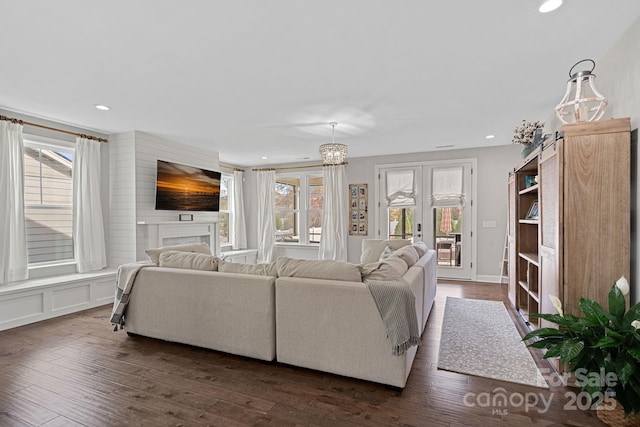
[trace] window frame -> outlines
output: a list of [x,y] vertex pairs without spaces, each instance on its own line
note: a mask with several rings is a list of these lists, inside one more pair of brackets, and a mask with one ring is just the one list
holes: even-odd
[[232,250],[235,243],[234,239],[235,235],[234,230],[234,190],[235,180],[233,174],[226,173],[222,172],[221,175],[221,180],[226,180],[227,184],[228,210],[219,209],[219,219],[221,214],[226,213],[228,216],[228,242],[223,244],[221,239],[220,232],[221,228],[219,223],[218,237],[220,240],[220,248],[221,252]]
[[[63,274],[71,274],[76,272],[77,261],[75,258],[75,249],[74,249],[72,258],[61,260],[30,263],[27,265],[30,279],[48,277]],[[75,159],[76,147],[75,143],[59,139],[52,138],[24,133],[23,136],[23,147],[28,148],[65,151],[73,153],[72,168],[72,181],[73,179],[73,162]],[[72,214],[72,230],[75,228],[75,220],[73,217],[73,204],[76,198],[72,187],[72,203],[70,207]],[[25,213],[28,207],[36,208],[36,206],[27,205],[25,200]],[[26,179],[25,170],[23,173],[23,179]],[[74,236],[72,231],[72,240],[75,240]],[[25,154],[23,152],[23,159]],[[66,207],[61,209],[67,209]]]
[[[309,234],[310,213],[313,211],[310,208],[310,193],[311,179],[318,178],[323,179],[323,175],[322,171],[314,171],[312,172],[285,172],[276,174],[276,182],[281,178],[297,178],[299,182],[298,194],[296,200],[297,206],[293,209],[277,209],[274,205],[274,213],[283,212],[287,213],[292,212],[297,215],[297,222],[298,242],[280,242],[276,241],[276,245],[311,246],[318,247],[321,242],[311,242]],[[322,210],[324,207],[324,181],[323,184],[323,205]]]

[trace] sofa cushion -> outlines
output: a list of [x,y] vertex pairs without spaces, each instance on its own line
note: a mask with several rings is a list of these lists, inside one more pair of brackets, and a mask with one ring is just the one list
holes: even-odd
[[424,256],[424,255],[428,250],[429,249],[426,243],[421,241],[420,241],[413,243],[413,245],[412,245],[416,250],[419,256],[420,257]]
[[193,243],[191,244],[176,245],[170,246],[166,246],[158,248],[151,248],[144,251],[150,259],[155,265],[159,265],[159,258],[161,253],[165,251],[172,251],[189,252],[206,254],[211,255],[211,251],[207,243]]
[[416,249],[412,246],[408,245],[401,248],[394,252],[392,256],[398,257],[405,261],[408,266],[409,267],[413,266],[417,261],[420,257]]
[[318,279],[337,280],[357,282],[362,282],[361,270],[361,266],[343,261],[327,260],[315,260],[295,259],[284,257],[279,257],[276,262],[278,277],[294,277]]
[[219,258],[214,256],[201,253],[174,251],[162,251],[159,256],[159,266],[173,268],[198,270],[211,271],[218,271],[218,266]]
[[258,275],[277,277],[276,263],[258,264],[253,264],[235,263],[219,260],[218,271],[221,272]]
[[395,250],[393,249],[388,245],[386,245],[378,260],[380,261],[384,260],[388,258],[394,254]]
[[384,280],[392,278],[402,277],[408,270],[408,265],[401,257],[394,256],[382,261],[366,264],[362,267],[362,280]]
[[362,250],[360,262],[366,264],[379,261],[380,257],[386,246],[389,246],[391,249],[396,250],[404,246],[412,244],[410,240],[405,240],[395,239],[391,240],[369,239],[364,239],[362,242]]

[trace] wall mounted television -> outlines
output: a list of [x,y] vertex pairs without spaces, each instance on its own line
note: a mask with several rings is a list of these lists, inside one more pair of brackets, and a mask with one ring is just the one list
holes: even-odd
[[155,210],[193,211],[218,212],[219,210],[221,173],[219,172],[170,162],[157,159],[156,191]]

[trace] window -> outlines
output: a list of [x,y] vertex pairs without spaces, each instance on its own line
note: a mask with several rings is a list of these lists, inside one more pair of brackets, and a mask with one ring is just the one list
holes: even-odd
[[389,239],[413,239],[414,212],[416,203],[416,176],[417,172],[415,168],[409,168],[405,169],[391,169],[384,172],[386,185],[384,196],[386,200],[387,210],[388,226],[387,230]]
[[226,249],[230,249],[233,244],[233,190],[234,180],[232,175],[223,174],[221,178],[220,193],[219,216],[219,235],[221,248]]
[[73,261],[74,257],[73,238],[73,193],[72,170],[74,148],[46,144],[29,141],[25,141],[24,156],[24,185],[25,211],[28,257],[28,264],[50,264]]
[[300,178],[290,178],[276,177],[275,192],[275,218],[276,242],[299,242],[299,204],[300,182]]
[[323,177],[310,177],[309,180],[308,203],[308,224],[309,234],[308,241],[311,243],[320,243],[323,208]]
[[388,208],[389,227],[388,231],[389,239],[411,239],[413,236],[413,219],[414,207],[405,207],[401,208],[397,207],[395,208]]
[[276,177],[275,196],[275,214],[276,242],[288,242],[305,244],[309,243],[316,244],[320,242],[322,221],[323,199],[323,177],[315,175],[301,175],[293,176],[283,175]]

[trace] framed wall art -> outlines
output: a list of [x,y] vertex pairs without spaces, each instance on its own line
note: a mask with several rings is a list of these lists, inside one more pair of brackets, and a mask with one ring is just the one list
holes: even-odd
[[349,234],[352,235],[367,236],[368,232],[368,184],[349,184],[350,208],[350,213]]

